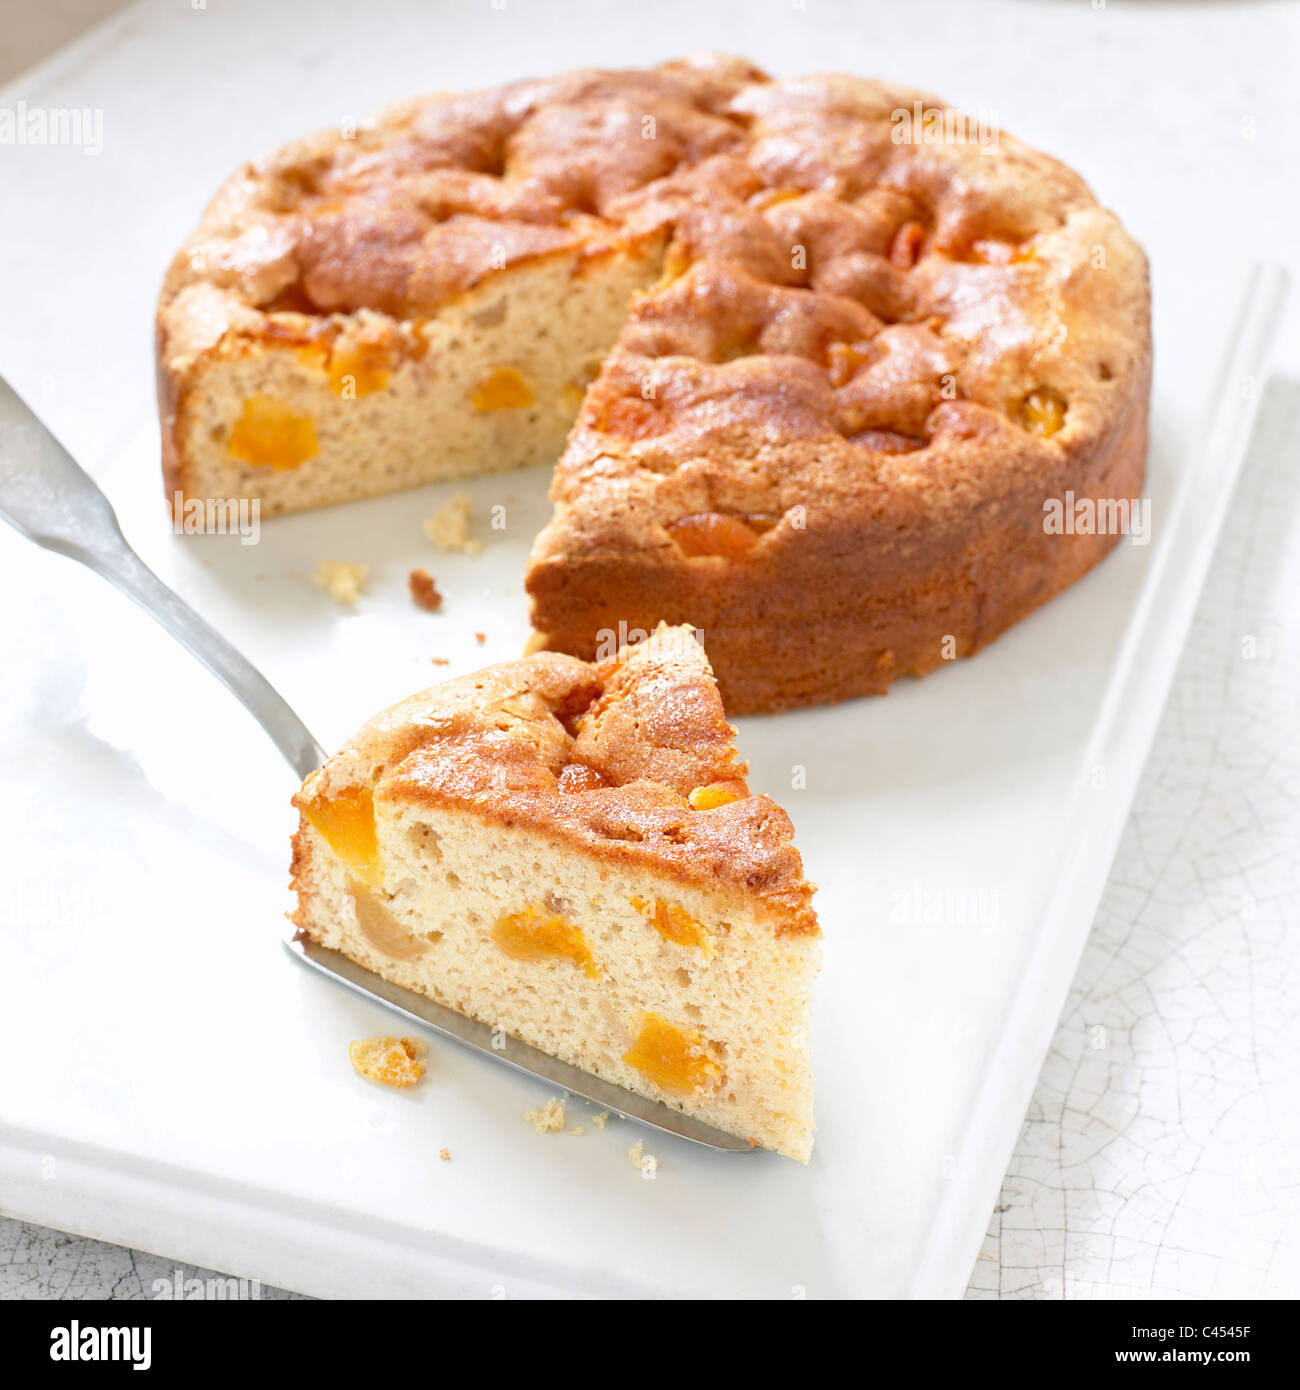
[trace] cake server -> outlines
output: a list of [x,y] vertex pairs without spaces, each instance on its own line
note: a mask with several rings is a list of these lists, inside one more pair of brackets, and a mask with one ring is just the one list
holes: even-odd
[[[108,498],[2,377],[0,380],[0,516],[34,543],[83,564],[127,595],[200,660],[257,719],[301,781],[323,764],[326,754],[301,720],[262,674],[145,564],[126,541]],[[471,1048],[624,1117],[711,1148],[735,1152],[757,1151],[746,1141],[593,1076],[416,993],[390,983],[334,951],[291,935],[284,944],[294,958],[353,990]]]

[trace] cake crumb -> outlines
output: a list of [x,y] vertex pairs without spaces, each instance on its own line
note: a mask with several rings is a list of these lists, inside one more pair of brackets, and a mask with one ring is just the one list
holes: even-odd
[[486,633],[482,632],[476,632],[474,634],[476,641],[480,646],[484,645],[487,639]]
[[410,570],[408,577],[408,586],[412,598],[417,605],[431,612],[440,612],[443,606],[443,595],[438,591],[434,578],[423,567]]
[[439,1155],[440,1159],[444,1161],[450,1161],[452,1156],[449,1148],[445,1147],[440,1150]]
[[541,1110],[528,1110],[525,1116],[538,1134],[561,1131],[565,1128],[566,1120],[565,1104],[562,1098],[552,1097]]
[[428,539],[439,549],[447,551],[458,551],[473,555],[482,552],[482,542],[469,536],[469,527],[471,512],[471,500],[468,493],[459,491],[443,502],[435,512],[425,519],[423,528]]
[[609,1112],[602,1112],[592,1117],[591,1121],[594,1126],[599,1129],[604,1129],[609,1119]]
[[644,1152],[644,1140],[638,1140],[628,1151],[628,1156],[634,1166],[641,1171],[643,1176],[654,1176],[657,1169],[657,1161],[655,1157]]
[[427,1052],[427,1046],[419,1039],[376,1036],[354,1041],[349,1045],[349,1057],[357,1073],[371,1080],[398,1088],[403,1088],[415,1085],[425,1073],[425,1068],[418,1059]]
[[446,666],[450,664],[450,658],[433,657],[430,662],[436,666]]
[[584,1134],[584,1130],[582,1126],[575,1126],[567,1132],[574,1137],[580,1137]]
[[315,572],[312,576],[312,582],[319,587],[326,590],[337,603],[344,606],[354,605],[362,592],[369,569],[369,565],[327,560],[322,560],[318,564]]

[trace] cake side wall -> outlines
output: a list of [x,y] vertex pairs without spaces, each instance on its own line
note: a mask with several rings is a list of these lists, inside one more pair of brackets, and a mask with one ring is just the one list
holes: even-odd
[[527,578],[533,621],[547,648],[591,660],[613,632],[653,631],[656,622],[690,623],[699,628],[729,714],[763,713],[885,692],[899,675],[924,675],[956,657],[969,656],[1083,576],[1119,542],[1119,534],[1053,534],[1045,525],[1048,499],[1134,501],[1141,496],[1147,458],[1150,356],[1137,369],[1103,436],[1046,454],[1005,427],[974,462],[984,477],[963,508],[937,504],[907,516],[894,497],[879,509],[865,490],[861,505],[807,510],[806,526],[765,535],[744,560],[684,556],[664,535],[664,545],[623,554],[578,543],[565,531],[549,546],[544,532]]

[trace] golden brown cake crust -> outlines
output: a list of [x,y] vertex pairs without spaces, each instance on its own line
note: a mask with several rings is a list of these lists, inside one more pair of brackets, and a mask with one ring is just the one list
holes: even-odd
[[[744,124],[727,109],[737,94],[762,74],[738,59],[641,70],[584,70],[463,95],[440,95],[395,105],[353,131],[322,131],[251,163],[232,178],[207,208],[200,226],[175,258],[165,283],[160,313],[181,350],[205,346],[221,328],[221,302],[233,327],[255,326],[241,311],[252,310],[284,333],[306,328],[304,317],[364,311],[413,320],[511,266],[575,247],[596,258],[630,237],[645,236],[659,211],[631,219],[632,209],[672,173],[744,145]],[[655,121],[653,138],[641,137],[646,116]],[[194,312],[173,312],[183,299]]]
[[[789,817],[768,797],[750,794],[706,656],[687,628],[666,629],[597,666],[559,654],[543,652],[446,682],[376,715],[296,796],[298,809],[358,786],[371,786],[375,800],[461,809],[498,824],[538,829],[612,862],[651,868],[688,883],[743,892],[750,907],[770,914],[776,935],[819,933]],[[693,809],[689,793],[723,782],[738,798],[708,810]],[[295,842],[295,866],[300,860],[301,835]]]
[[[538,539],[528,577],[534,625],[550,648],[591,659],[618,629],[687,621],[702,629],[729,709],[744,714],[884,690],[894,678],[974,651],[1083,574],[1118,538],[1043,533],[1045,500],[1136,498],[1144,476],[1151,355],[1147,266],[1142,251],[1071,170],[996,130],[982,142],[941,103],[909,89],[838,75],[771,81],[742,59],[702,56],[644,71],[586,72],[399,105],[351,135],[322,133],[245,168],[221,191],[167,276],[159,311],[159,396],[169,494],[188,485],[181,441],[204,363],[274,341],[331,350],[340,337],[390,361],[424,351],[423,321],[521,267],[571,257],[574,275],[620,254],[661,256],[663,281],[638,301],[585,402],[553,481],[554,518]],[[931,119],[965,137],[927,139]]]

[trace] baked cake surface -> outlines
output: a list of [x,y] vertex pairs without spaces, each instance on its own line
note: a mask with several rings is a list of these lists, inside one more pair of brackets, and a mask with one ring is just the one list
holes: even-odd
[[728,708],[742,714],[870,693],[977,649],[1083,574],[1115,544],[1117,535],[1048,534],[1044,502],[1137,498],[1145,469],[1150,359],[1148,270],[1140,248],[1072,171],[997,130],[978,140],[958,114],[914,90],[838,75],[772,81],[740,59],[702,56],[644,71],[586,72],[398,106],[364,129],[306,139],[240,172],[218,196],[168,274],[158,315],[159,389],[168,495],[259,496],[269,513],[556,457],[553,519],[537,540],[527,580],[539,643],[590,660],[620,631],[688,621],[704,631]]
[[725,1130],[805,1161],[812,1147],[812,1094],[808,1044],[808,999],[820,952],[820,935],[788,816],[768,797],[750,794],[706,656],[688,628],[666,629],[596,666],[562,654],[541,653],[448,682],[381,713],[305,784],[295,800],[302,819],[292,847],[298,930],[384,976],[621,1086],[682,1109]]

